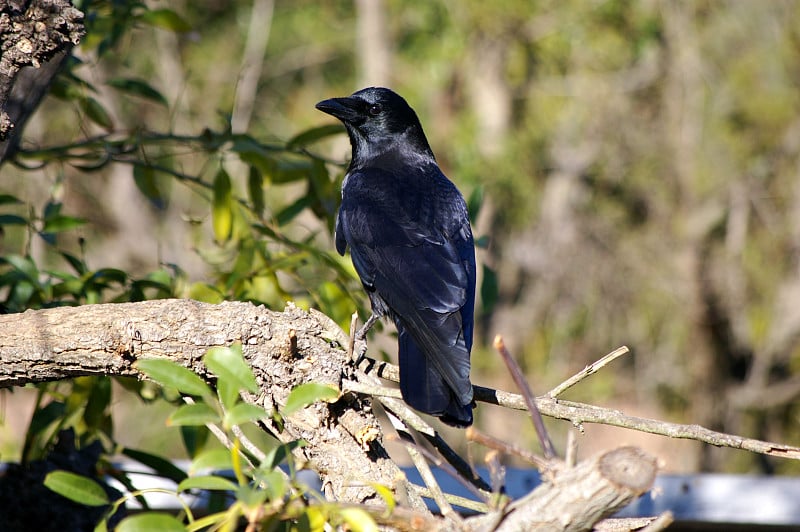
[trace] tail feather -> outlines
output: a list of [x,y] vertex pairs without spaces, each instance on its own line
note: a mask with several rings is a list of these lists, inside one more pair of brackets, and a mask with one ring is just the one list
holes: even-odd
[[439,417],[445,423],[458,427],[467,427],[473,423],[472,404],[463,405],[456,398],[450,388],[436,369],[402,326],[398,326],[399,332],[399,349],[400,383],[401,391],[404,401],[417,410]]

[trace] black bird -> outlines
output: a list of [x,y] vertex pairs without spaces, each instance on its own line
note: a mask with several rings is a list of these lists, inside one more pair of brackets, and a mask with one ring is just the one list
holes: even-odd
[[403,98],[389,89],[372,87],[361,90],[348,97],[327,99],[318,103],[316,108],[341,120],[345,125],[352,147],[352,158],[342,186],[342,201],[335,224],[335,247],[342,256],[349,245],[354,266],[370,298],[373,314],[359,333],[361,340],[369,327],[382,316],[390,316],[399,332],[400,387],[404,400],[415,409],[438,417],[447,424],[465,428],[472,424],[473,392],[469,377],[473,328],[476,266],[473,239],[465,200],[455,186],[440,170],[416,114]]

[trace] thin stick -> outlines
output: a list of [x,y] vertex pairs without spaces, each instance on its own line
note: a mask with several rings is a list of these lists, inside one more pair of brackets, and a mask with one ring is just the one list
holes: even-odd
[[358,320],[358,313],[354,312],[351,317],[350,330],[348,349],[348,360],[353,360],[353,356],[355,347],[356,335],[356,327]]
[[485,462],[490,472],[490,475],[493,492],[498,494],[503,491],[505,484],[505,470],[500,463],[499,458],[500,452],[496,450],[490,450],[485,457]]
[[[490,507],[486,504],[459,496],[447,493],[444,493],[444,497],[449,503],[480,513],[487,513]],[[426,498],[433,499],[431,492],[426,488],[409,482],[409,486],[419,495]]]
[[445,517],[457,523],[462,524],[464,520],[454,510],[446,499],[427,462],[416,445],[411,434],[403,422],[390,411],[387,411],[388,418],[397,432],[398,438],[405,443],[406,449],[414,465],[443,515]]
[[348,380],[342,381],[341,392],[350,392],[379,397],[389,397],[397,399],[402,399],[401,391],[397,388],[393,388],[377,385],[372,385],[356,381]]
[[658,532],[667,528],[674,520],[674,516],[671,511],[666,511],[661,514],[653,521],[648,525],[639,532]]
[[[604,424],[674,438],[689,439],[717,446],[745,450],[756,453],[788,459],[800,460],[800,447],[760,440],[714,431],[698,425],[680,424],[627,415],[617,410],[594,406],[583,403],[558,400],[546,394],[535,399],[537,406],[542,414],[553,418],[566,420],[577,426],[584,423]],[[473,385],[474,400],[480,402],[518,410],[528,410],[523,395],[496,389]],[[396,365],[367,358],[368,374],[379,374],[383,378],[396,382],[399,372]]]
[[545,459],[513,444],[510,444],[481,432],[473,427],[469,427],[466,431],[466,437],[469,441],[473,441],[491,449],[503,452],[507,454],[516,456],[528,462],[533,464],[539,469],[549,469],[550,463]]
[[577,452],[578,446],[577,433],[576,428],[572,427],[568,430],[565,457],[565,462],[568,468],[576,467],[577,459]]
[[491,487],[479,476],[475,472],[467,462],[447,444],[436,431],[412,410],[401,400],[392,398],[382,398],[381,402],[387,412],[391,412],[425,438],[445,459],[464,478],[485,494],[491,492]]
[[547,460],[554,458],[556,454],[548,434],[541,415],[536,405],[535,397],[532,392],[529,385],[522,374],[522,371],[506,348],[502,336],[496,335],[494,342],[494,346],[503,359],[515,383],[522,393],[524,399],[542,448],[544,456]]
[[234,434],[240,441],[244,449],[248,451],[260,464],[266,459],[266,454],[247,437],[238,425],[234,425],[230,428]]
[[[484,501],[488,501],[490,494],[483,492],[470,483],[450,464],[444,461],[423,447],[414,442],[403,439],[401,441],[406,447],[413,446],[424,457],[447,474],[456,480],[477,497]],[[400,438],[386,437],[389,441]]]
[[588,365],[582,370],[552,389],[547,395],[554,398],[560,395],[569,388],[591,375],[595,373],[600,369],[621,356],[630,352],[628,346],[621,346],[598,360]]

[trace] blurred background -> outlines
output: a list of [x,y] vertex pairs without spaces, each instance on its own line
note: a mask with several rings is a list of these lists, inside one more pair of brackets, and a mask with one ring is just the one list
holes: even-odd
[[[257,0],[147,2],[147,9],[125,2],[79,2],[89,29],[71,64],[26,128],[17,162],[0,167],[0,192],[20,199],[2,211],[22,216],[52,205],[81,222],[52,232],[57,238],[34,238],[32,228],[48,216],[3,229],[2,253],[30,257],[56,286],[67,254],[92,272],[124,272],[115,289],[14,302],[6,291],[6,309],[156,297],[192,297],[205,300],[250,299],[281,311],[287,299],[323,310],[347,328],[352,311],[367,305],[347,258],[333,251],[331,224],[350,147],[342,129],[313,129],[335,123],[314,108],[315,102],[377,84],[394,88],[416,109],[441,167],[471,201],[480,269],[473,383],[514,391],[513,383],[490,342],[501,333],[537,393],[543,393],[611,350],[626,344],[632,352],[564,394],[564,398],[619,409],[628,414],[702,425],[715,430],[797,445],[800,430],[800,2],[699,1]],[[796,472],[798,465],[624,430],[586,425],[578,440],[581,457],[624,443],[639,444],[662,457],[666,471]],[[156,413],[141,427],[142,406],[115,395],[115,438],[141,447],[160,448],[165,431]],[[499,438],[536,449],[533,430],[525,415],[479,404],[476,426]],[[1,458],[18,455],[35,390],[2,395]],[[373,348],[394,357],[393,327],[373,333]],[[249,213],[232,212],[227,229],[219,207],[227,198],[243,198]],[[549,420],[557,447],[563,450],[568,423]],[[449,441],[469,452],[461,431],[447,431]],[[247,232],[248,221],[259,220],[262,241]],[[124,137],[128,152],[105,142]]]

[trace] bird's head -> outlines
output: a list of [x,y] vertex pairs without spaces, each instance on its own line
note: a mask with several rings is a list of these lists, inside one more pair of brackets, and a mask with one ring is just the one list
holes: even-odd
[[353,164],[357,165],[391,149],[400,149],[417,155],[434,157],[416,114],[404,98],[387,88],[371,87],[356,92],[349,97],[333,98],[316,103],[316,108],[341,120],[347,129],[353,150]]

